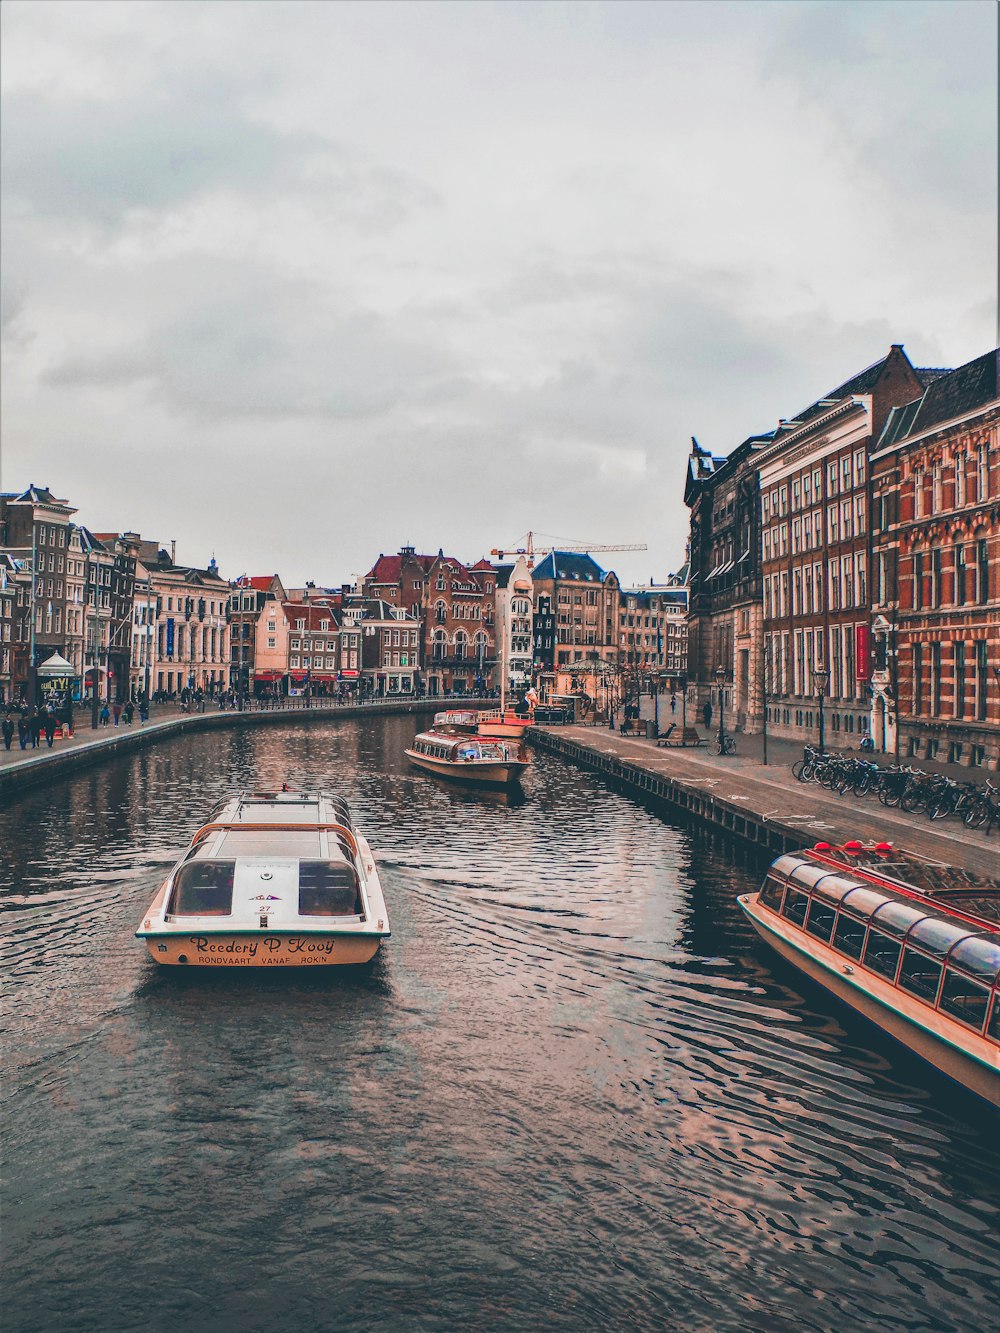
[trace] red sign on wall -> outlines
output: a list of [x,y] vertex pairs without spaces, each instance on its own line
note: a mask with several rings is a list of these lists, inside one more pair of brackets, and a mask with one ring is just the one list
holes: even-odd
[[865,682],[869,680],[871,674],[870,651],[870,633],[868,624],[859,624],[855,626],[856,638],[856,651],[855,655],[856,667],[856,679],[860,682]]

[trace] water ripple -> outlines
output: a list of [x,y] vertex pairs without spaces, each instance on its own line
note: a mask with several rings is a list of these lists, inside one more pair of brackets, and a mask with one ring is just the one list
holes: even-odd
[[[0,897],[6,989],[8,1330],[475,1328],[514,1329],[982,1329],[995,1323],[1000,1196],[995,1125],[988,1112],[800,980],[757,943],[734,901],[757,880],[706,836],[666,824],[583,773],[540,755],[521,802],[452,789],[410,771],[400,756],[413,724],[385,720],[186,738],[32,793],[0,816]],[[377,852],[394,932],[373,968],[360,974],[173,975],[156,971],[132,933],[167,866],[210,807],[236,787],[284,781],[343,790]]]

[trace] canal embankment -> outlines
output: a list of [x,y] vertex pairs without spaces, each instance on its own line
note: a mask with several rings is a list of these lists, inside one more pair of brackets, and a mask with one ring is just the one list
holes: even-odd
[[[158,708],[144,725],[136,718],[132,724],[94,728],[87,723],[75,727],[71,734],[64,734],[48,749],[43,735],[39,749],[0,751],[0,800],[7,802],[20,792],[184,734],[193,734],[220,729],[316,724],[374,716],[413,715],[424,716],[440,710],[448,701],[427,698],[357,704],[319,704],[313,700],[308,708],[299,700],[295,706],[246,710],[207,708],[205,712],[186,712],[177,707]],[[486,706],[485,701],[471,701]]]
[[924,856],[988,875],[997,875],[999,840],[950,820],[931,823],[924,817],[885,807],[874,797],[840,796],[821,786],[799,783],[791,774],[785,747],[774,747],[783,758],[767,765],[754,755],[717,756],[706,747],[660,748],[653,739],[627,737],[603,727],[573,725],[558,727],[534,727],[528,735],[532,745],[602,775],[618,789],[661,808],[665,816],[692,818],[770,857],[819,841],[888,841]]

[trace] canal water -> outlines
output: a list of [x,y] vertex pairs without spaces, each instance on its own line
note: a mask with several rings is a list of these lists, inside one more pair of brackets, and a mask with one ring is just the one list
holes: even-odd
[[[757,942],[734,902],[758,877],[706,834],[665,822],[587,774],[539,754],[522,800],[449,788],[409,770],[401,756],[413,719],[387,718],[184,737],[28,794],[0,814],[6,1005],[5,1330],[29,1330],[704,1329],[708,1330],[961,1329],[996,1327],[999,1196],[996,1123],[985,1109],[802,982]],[[394,933],[371,970],[338,975],[159,972],[132,934],[160,878],[215,802],[236,788],[280,782],[338,787],[348,797],[380,863]]]

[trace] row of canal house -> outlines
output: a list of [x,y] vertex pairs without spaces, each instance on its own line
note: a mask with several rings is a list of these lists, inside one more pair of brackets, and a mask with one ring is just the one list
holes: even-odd
[[187,688],[215,692],[228,680],[229,643],[227,614],[228,586],[212,563],[206,570],[179,565],[164,549],[132,532],[95,532],[73,521],[78,510],[45,487],[32,485],[23,492],[0,495],[0,696],[5,703],[50,697],[59,703],[92,697],[114,702],[161,690],[176,694]]
[[765,724],[772,733],[802,741],[816,740],[821,708],[829,742],[854,746],[869,737],[880,752],[997,767],[1000,760],[1000,628],[998,624],[998,391],[996,351],[953,371],[913,367],[901,346],[894,345],[883,358],[766,433],[750,437],[725,458],[692,444],[685,498],[691,511],[689,677],[698,704],[721,702],[732,725],[755,733]]

